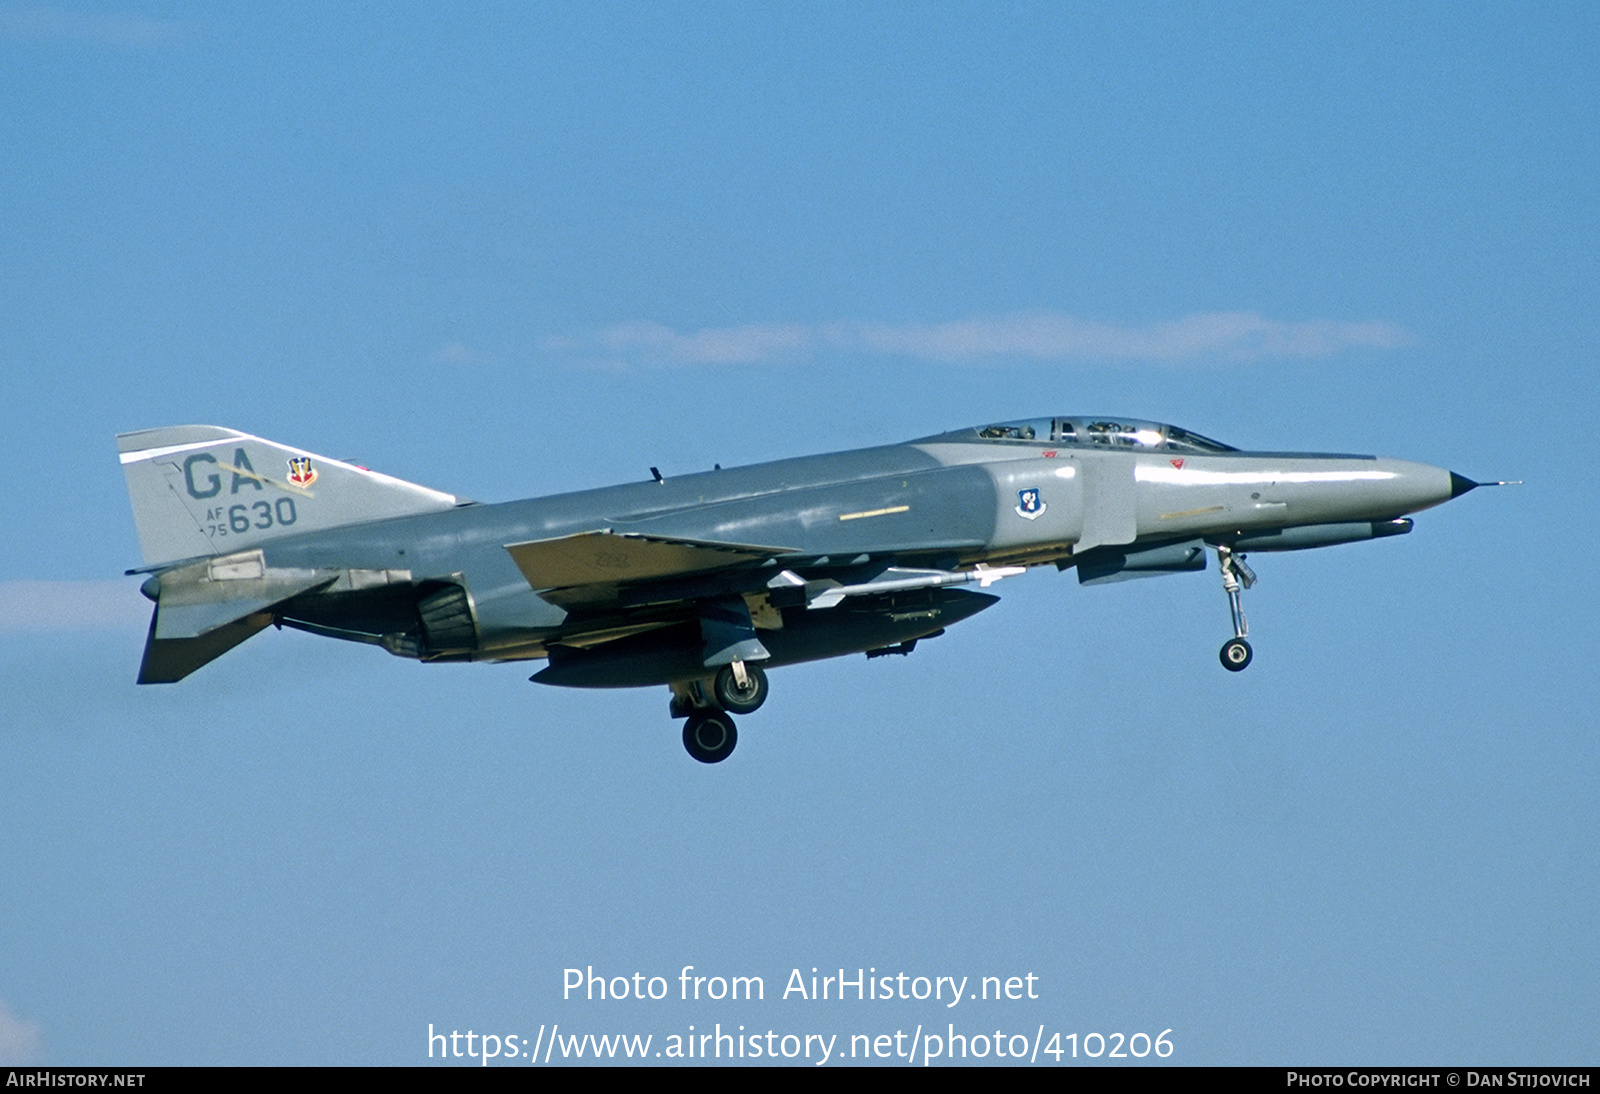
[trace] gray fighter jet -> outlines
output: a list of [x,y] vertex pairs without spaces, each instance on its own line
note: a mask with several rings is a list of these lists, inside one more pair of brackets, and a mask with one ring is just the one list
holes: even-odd
[[900,444],[667,478],[526,501],[484,505],[225,428],[183,425],[118,436],[145,565],[143,593],[156,603],[138,682],[175,682],[272,624],[369,644],[421,661],[549,661],[532,680],[571,687],[667,686],[691,757],[715,764],[735,748],[734,715],[754,712],[768,695],[764,668],[848,654],[901,654],[997,601],[983,588],[1034,565],[1075,568],[1082,584],[1205,569],[1208,551],[1217,557],[1234,624],[1220,661],[1237,672],[1253,658],[1239,594],[1256,580],[1244,553],[1307,549],[1403,534],[1413,527],[1405,515],[1442,503],[1481,484],[1437,467],[1373,456],[1242,451],[1175,426],[1118,417],[1056,417],[967,428]]

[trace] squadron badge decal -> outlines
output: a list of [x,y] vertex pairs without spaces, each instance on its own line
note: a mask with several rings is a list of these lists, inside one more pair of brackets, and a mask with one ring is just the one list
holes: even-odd
[[318,473],[313,466],[311,458],[307,456],[290,457],[287,462],[289,468],[288,481],[294,485],[303,488],[308,487],[316,481]]
[[1018,491],[1019,503],[1015,510],[1018,515],[1029,520],[1034,520],[1046,510],[1047,506],[1042,500],[1039,488],[1032,487],[1023,489]]

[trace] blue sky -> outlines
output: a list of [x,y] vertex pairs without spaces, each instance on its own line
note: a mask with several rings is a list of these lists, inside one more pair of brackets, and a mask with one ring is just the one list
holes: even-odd
[[[246,4],[0,4],[0,415],[11,463],[1,520],[0,1060],[54,1064],[425,1063],[428,1030],[685,1034],[689,1027],[840,1036],[931,1029],[1170,1034],[1180,1063],[1593,1063],[1599,944],[1594,549],[1600,530],[1586,434],[1596,411],[1599,19],[1591,5],[1351,5],[1310,13],[1279,5],[361,5],[305,16]],[[1422,516],[1404,539],[1254,560],[1262,582],[1245,596],[1257,661],[1236,678],[1216,664],[1229,619],[1216,572],[1089,589],[1051,570],[1002,582],[1002,604],[901,659],[852,658],[780,670],[730,762],[707,769],[684,756],[662,692],[547,690],[518,666],[426,666],[296,633],[268,632],[172,688],[134,687],[148,607],[121,571],[140,562],[112,435],[186,421],[224,424],[475,498],[498,500],[904,439],[987,420],[1101,411],[1165,420],[1246,448],[1376,452],[1526,486],[1476,493]],[[792,969],[1039,978],[1037,1000],[810,1002],[780,998]],[[563,1000],[564,969],[665,977],[674,997],[657,1002]],[[684,1002],[675,997],[681,967],[765,979],[764,1001]]]

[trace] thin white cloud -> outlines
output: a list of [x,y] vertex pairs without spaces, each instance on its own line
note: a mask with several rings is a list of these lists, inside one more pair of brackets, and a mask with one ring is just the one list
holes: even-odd
[[1246,311],[1200,313],[1137,327],[1082,319],[1048,310],[921,324],[830,323],[826,324],[759,324],[681,332],[658,322],[636,321],[613,325],[586,337],[568,336],[546,340],[545,349],[588,356],[603,364],[752,364],[799,358],[815,350],[893,356],[945,362],[981,362],[1009,358],[1063,362],[1102,360],[1157,362],[1228,361],[1323,357],[1351,349],[1389,349],[1414,340],[1400,326],[1380,321],[1356,322],[1274,320]]
[[612,354],[627,355],[636,354],[687,363],[733,364],[769,360],[793,354],[814,340],[814,332],[800,324],[747,325],[728,328],[710,328],[685,334],[658,323],[637,321],[613,326],[600,331],[597,341],[603,350]]
[[178,43],[196,36],[199,26],[190,22],[154,19],[135,15],[83,12],[41,5],[0,11],[0,36],[47,41],[72,41],[126,48],[150,48]]
[[1381,323],[1294,322],[1268,319],[1250,311],[1202,313],[1137,327],[1084,320],[1052,312],[1031,312],[934,324],[860,326],[855,333],[862,343],[883,353],[936,360],[959,361],[1004,356],[1046,360],[1093,358],[1154,361],[1180,361],[1211,357],[1224,359],[1326,356],[1350,347],[1387,348],[1409,340],[1399,328]]
[[14,1014],[6,1002],[0,999],[0,1066],[34,1066],[44,1062],[43,1028],[39,1023],[21,1018]]
[[134,577],[114,581],[0,581],[0,634],[143,628],[148,625],[151,605],[138,591],[139,583]]

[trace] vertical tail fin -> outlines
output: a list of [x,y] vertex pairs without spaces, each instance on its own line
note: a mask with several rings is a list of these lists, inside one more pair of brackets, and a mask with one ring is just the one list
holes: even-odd
[[191,424],[124,434],[117,438],[144,561],[150,568],[188,559],[234,553],[287,535],[401,516],[445,510],[464,503],[464,499],[230,429]]

